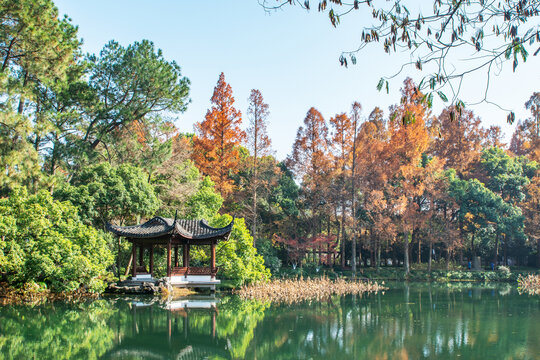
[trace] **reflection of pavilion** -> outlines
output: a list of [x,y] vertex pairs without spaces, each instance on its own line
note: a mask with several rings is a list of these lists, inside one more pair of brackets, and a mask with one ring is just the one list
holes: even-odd
[[218,314],[217,307],[219,300],[210,296],[205,297],[199,296],[168,301],[160,304],[152,300],[147,302],[139,301],[130,303],[132,320],[131,333],[126,333],[116,346],[103,357],[112,359],[137,358],[166,359],[197,359],[218,357],[226,359],[231,357],[227,350],[227,342],[216,337],[216,318]]
[[[215,255],[215,248],[218,241],[228,239],[234,223],[234,218],[229,225],[221,228],[210,227],[205,220],[195,220],[171,219],[159,217],[155,217],[145,223],[138,225],[122,227],[108,224],[108,229],[118,236],[122,236],[132,243],[132,281],[154,281],[154,247],[159,246],[167,246],[167,276],[172,286],[181,287],[204,287],[215,289],[215,285],[221,283],[216,278],[217,271]],[[210,245],[210,263],[208,267],[190,267],[190,245]],[[149,251],[149,268],[143,263],[145,249]],[[178,254],[180,245],[182,248],[182,266],[179,266],[179,259]],[[174,248],[174,264],[172,260],[172,252]],[[137,264],[137,248],[139,253]]]

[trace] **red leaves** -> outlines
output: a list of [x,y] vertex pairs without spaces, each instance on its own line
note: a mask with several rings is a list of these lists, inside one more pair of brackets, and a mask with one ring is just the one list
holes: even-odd
[[211,100],[213,107],[206,112],[205,120],[195,125],[197,135],[193,138],[193,160],[202,173],[209,176],[216,183],[216,187],[223,197],[227,197],[233,190],[233,180],[229,177],[229,172],[234,172],[238,169],[240,158],[238,148],[247,134],[239,127],[242,121],[241,112],[234,108],[234,99],[231,86],[225,82],[224,74],[222,72],[213,93]]

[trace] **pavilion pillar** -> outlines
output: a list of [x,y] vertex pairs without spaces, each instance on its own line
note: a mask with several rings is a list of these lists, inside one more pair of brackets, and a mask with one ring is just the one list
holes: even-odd
[[149,250],[150,252],[149,256],[150,258],[149,270],[152,277],[153,277],[154,267],[154,245],[151,245]]
[[189,267],[189,244],[184,244],[183,247],[183,267]]
[[136,276],[136,265],[137,267],[136,260],[136,249],[137,251],[136,244],[134,243],[132,243],[132,277],[135,278]]
[[144,263],[143,258],[144,252],[144,248],[141,244],[141,246],[139,246],[139,264],[137,265],[141,266],[145,265],[142,263]]
[[210,253],[211,260],[210,258],[211,262],[210,267],[211,267],[211,271],[212,273],[216,266],[215,251],[215,243],[213,240],[211,243],[211,255]]
[[174,261],[175,267],[178,267],[179,265],[178,252],[179,248],[178,250],[178,245],[175,246],[174,257]]
[[171,243],[170,240],[167,244],[167,277],[171,277]]

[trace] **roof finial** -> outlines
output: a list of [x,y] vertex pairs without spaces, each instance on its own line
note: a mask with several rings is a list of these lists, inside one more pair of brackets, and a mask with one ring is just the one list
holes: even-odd
[[176,223],[178,210],[176,210],[174,219],[173,224],[174,225]]

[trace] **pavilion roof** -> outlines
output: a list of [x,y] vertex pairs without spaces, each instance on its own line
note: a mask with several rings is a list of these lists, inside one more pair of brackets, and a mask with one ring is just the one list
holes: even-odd
[[119,226],[111,224],[107,224],[107,229],[117,235],[132,238],[154,238],[169,235],[176,235],[188,239],[210,239],[224,237],[228,235],[231,231],[234,223],[234,218],[227,226],[220,228],[211,227],[206,220],[193,220],[165,218],[157,216],[142,224],[130,226]]

